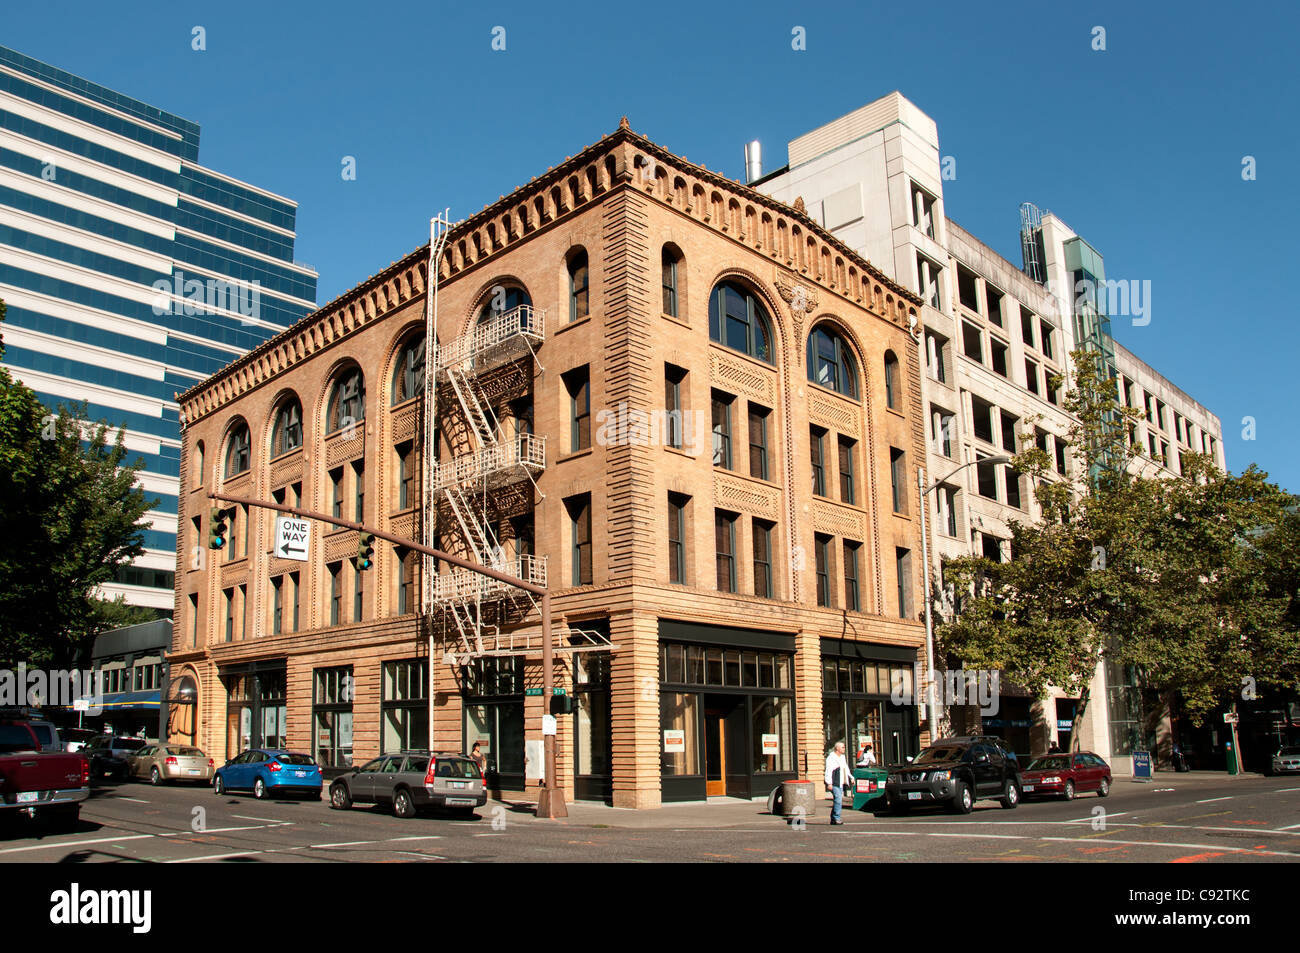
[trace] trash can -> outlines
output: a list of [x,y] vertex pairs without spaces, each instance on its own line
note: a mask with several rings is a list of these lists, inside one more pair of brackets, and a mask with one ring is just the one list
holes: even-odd
[[867,766],[854,768],[854,789],[852,810],[883,811],[886,807],[886,783],[888,772],[886,768],[875,766]]
[[811,817],[816,813],[815,809],[816,801],[813,782],[809,780],[792,780],[782,782],[779,811],[782,816],[796,816]]

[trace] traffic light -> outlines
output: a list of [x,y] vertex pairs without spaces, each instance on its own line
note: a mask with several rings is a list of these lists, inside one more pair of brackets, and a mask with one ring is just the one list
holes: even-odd
[[554,715],[564,715],[571,714],[575,711],[576,705],[574,697],[567,695],[553,695],[550,701],[550,713]]
[[368,570],[373,564],[374,542],[374,538],[373,534],[366,532],[361,532],[358,539],[357,562],[357,566],[358,570]]
[[212,507],[210,511],[209,526],[209,535],[208,548],[215,550],[221,550],[226,546],[228,533],[225,510],[219,507]]

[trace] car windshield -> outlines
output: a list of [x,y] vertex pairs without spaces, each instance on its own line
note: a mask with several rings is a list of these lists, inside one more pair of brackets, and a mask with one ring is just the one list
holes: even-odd
[[943,746],[924,749],[913,763],[918,764],[959,760],[965,749],[958,746]]
[[1031,771],[1054,770],[1065,770],[1069,768],[1069,760],[1067,757],[1055,756],[1053,757],[1042,757],[1033,759],[1027,766],[1026,770]]
[[315,763],[311,756],[305,754],[291,753],[282,753],[275,756],[275,760],[285,765],[302,766],[315,766]]
[[140,739],[122,738],[118,738],[113,741],[112,746],[121,750],[133,751],[145,747],[146,742]]
[[439,777],[476,779],[480,777],[480,773],[476,763],[466,759],[438,759],[435,768],[435,776]]
[[33,750],[34,746],[31,736],[25,726],[13,725],[0,726],[0,752],[25,751]]
[[203,753],[200,749],[192,747],[169,747],[167,750],[168,754],[186,757],[202,757]]

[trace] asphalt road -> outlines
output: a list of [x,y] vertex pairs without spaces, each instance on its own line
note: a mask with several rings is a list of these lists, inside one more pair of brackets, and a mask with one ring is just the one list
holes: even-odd
[[902,861],[923,862],[1300,862],[1300,778],[1198,778],[1162,774],[1147,785],[1117,780],[1110,798],[1085,795],[1073,802],[1028,802],[1006,811],[995,802],[979,802],[971,816],[919,812],[901,819],[847,811],[844,827],[830,827],[825,804],[801,826],[767,814],[761,803],[737,801],[668,807],[657,811],[635,812],[575,804],[567,821],[538,821],[529,807],[490,802],[470,820],[433,814],[403,821],[378,808],[331,811],[326,801],[255,800],[250,796],[218,796],[208,787],[155,787],[137,783],[104,784],[84,806],[77,830],[53,834],[28,821],[11,827],[0,840],[0,862],[290,863],[495,861],[750,862]]

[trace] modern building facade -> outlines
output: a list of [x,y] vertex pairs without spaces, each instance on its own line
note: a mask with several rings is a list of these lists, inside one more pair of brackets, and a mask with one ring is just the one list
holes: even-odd
[[[711,796],[763,797],[782,780],[817,774],[830,744],[871,739],[885,761],[916,752],[927,729],[910,680],[923,638],[915,467],[925,451],[919,351],[911,331],[921,300],[792,206],[689,163],[630,130],[626,125],[449,230],[437,268],[436,342],[426,342],[430,247],[420,248],[182,395],[180,524],[185,547],[208,545],[212,491],[324,512],[418,539],[429,520],[433,545],[550,587],[560,685],[577,707],[558,716],[559,774],[568,795],[637,808]],[[273,513],[234,504],[226,548],[178,569],[171,675],[196,687],[195,719],[170,731],[221,758],[258,743],[307,747],[331,771],[409,747],[484,748],[492,788],[523,791],[537,786],[544,706],[537,607],[517,592],[439,563],[426,578],[416,555],[381,542],[370,570],[358,567],[358,532],[319,523],[304,562],[272,550]],[[434,443],[426,443],[425,408],[434,414]]]
[[[1013,454],[1031,440],[1049,455],[1059,476],[1078,476],[1067,438],[1072,423],[1051,380],[1072,371],[1070,354],[1079,348],[1096,350],[1117,379],[1122,400],[1145,414],[1132,439],[1150,452],[1133,463],[1146,476],[1181,472],[1182,453],[1207,452],[1223,468],[1220,419],[1112,339],[1107,319],[1128,320],[1142,290],[1107,281],[1102,256],[1055,215],[1027,207],[1022,212],[1022,264],[1011,263],[945,215],[943,189],[948,160],[940,154],[937,124],[897,91],[789,142],[788,164],[750,183],[783,202],[801,197],[814,221],[881,266],[894,280],[917,291],[922,300],[927,485],[940,483],[928,496],[932,580],[940,579],[943,560],[970,554],[1007,559],[1011,522],[1038,519],[1038,505],[1028,480],[1008,466],[960,466],[984,458]],[[1126,673],[1098,671],[1084,718],[1076,719],[1077,700],[1057,691],[1039,700],[1008,685],[995,714],[980,716],[967,705],[951,710],[951,731],[982,730],[1005,737],[1020,754],[1041,754],[1054,742],[1066,747],[1076,731],[1083,746],[1107,757],[1119,771],[1129,770],[1131,750],[1149,743],[1133,680]],[[950,595],[936,589],[936,607],[941,616],[952,612]]]
[[293,261],[295,202],[199,165],[199,125],[0,46],[0,298],[7,303],[4,364],[50,407],[86,402],[89,417],[123,429],[127,448],[145,461],[138,483],[159,504],[149,513],[144,555],[104,589],[104,595],[170,612],[176,562],[179,437],[177,393],[188,388],[315,309],[315,271]]

